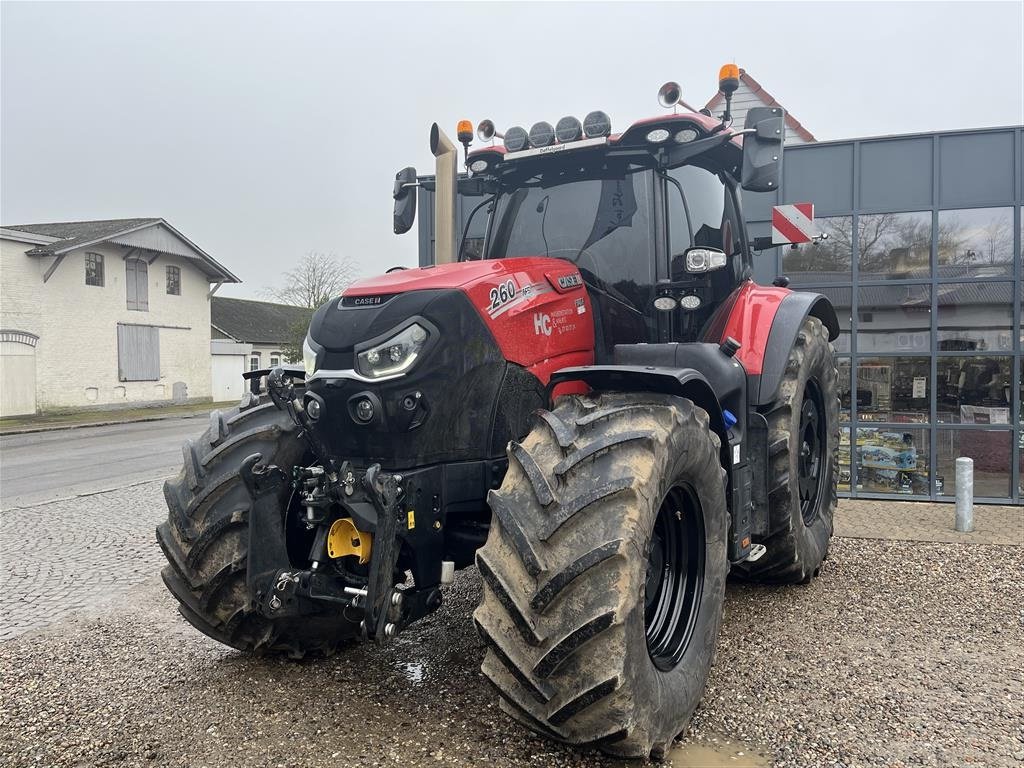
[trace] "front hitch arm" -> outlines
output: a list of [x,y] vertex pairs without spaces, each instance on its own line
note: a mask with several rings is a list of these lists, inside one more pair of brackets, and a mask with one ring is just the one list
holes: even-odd
[[399,553],[397,534],[401,510],[400,501],[402,494],[401,475],[382,472],[379,464],[375,464],[366,471],[363,479],[364,487],[377,512],[377,529],[374,536],[374,545],[370,561],[369,573],[365,599],[365,616],[362,626],[363,637],[382,642],[396,633],[399,628],[388,619],[394,593],[394,573]]

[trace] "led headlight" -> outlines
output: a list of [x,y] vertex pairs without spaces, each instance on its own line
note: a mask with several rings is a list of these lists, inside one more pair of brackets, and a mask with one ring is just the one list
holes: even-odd
[[651,130],[646,136],[647,141],[651,143],[661,143],[667,141],[670,135],[669,131],[663,128]]
[[686,251],[686,271],[692,273],[702,273],[718,269],[726,266],[727,260],[726,254],[720,250],[708,248],[692,248]]
[[428,337],[428,331],[418,323],[413,323],[386,341],[359,352],[356,357],[356,368],[361,375],[374,379],[401,374],[411,368],[426,344]]
[[302,349],[303,353],[303,361],[306,377],[308,378],[312,376],[316,369],[317,357],[316,351],[312,348],[308,335],[304,340]]

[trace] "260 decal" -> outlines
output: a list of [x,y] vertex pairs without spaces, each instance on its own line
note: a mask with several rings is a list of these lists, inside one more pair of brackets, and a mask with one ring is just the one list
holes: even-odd
[[514,299],[518,293],[518,289],[514,280],[510,278],[497,286],[491,288],[489,294],[490,304],[488,308],[488,312],[493,312]]

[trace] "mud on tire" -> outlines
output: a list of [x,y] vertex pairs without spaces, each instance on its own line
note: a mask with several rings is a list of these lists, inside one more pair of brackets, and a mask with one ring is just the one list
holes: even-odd
[[[763,540],[767,553],[756,562],[739,564],[739,574],[746,579],[770,583],[804,583],[817,575],[828,552],[837,500],[839,429],[838,374],[834,352],[827,330],[817,318],[808,316],[800,329],[788,359],[778,399],[766,417],[768,425],[769,465],[768,469],[770,529],[776,533]],[[809,438],[809,410],[816,411],[820,429],[816,442]],[[809,483],[808,471],[816,460],[819,474]]]
[[[709,430],[707,414],[687,400],[668,396],[612,393],[562,398],[552,412],[540,411],[537,425],[521,444],[509,444],[509,470],[500,490],[491,492],[492,525],[487,542],[476,554],[484,585],[482,600],[473,617],[488,649],[481,669],[498,691],[503,709],[527,727],[558,740],[575,744],[593,743],[611,754],[636,757],[662,754],[687,723],[700,699],[710,667],[720,624],[728,564],[726,558],[727,513],[718,437]],[[697,510],[687,507],[684,513],[700,523],[702,536],[693,537],[703,555],[700,570],[703,577],[681,659],[667,671],[658,668],[648,650],[645,604],[648,558],[660,536],[655,533],[663,500],[684,486],[700,501]]]
[[[215,640],[243,651],[287,653],[299,658],[310,652],[331,653],[339,642],[356,634],[357,626],[334,614],[270,620],[251,610],[246,585],[249,497],[238,473],[244,458],[258,452],[264,463],[278,465],[287,473],[304,458],[305,449],[290,418],[268,399],[248,394],[237,408],[211,413],[209,427],[200,438],[186,441],[183,447],[184,466],[177,476],[164,483],[164,494],[168,509],[168,520],[157,528],[156,537],[169,563],[161,572],[164,583],[179,602],[179,611],[190,624]],[[282,509],[287,507],[289,490],[285,489],[280,500]]]

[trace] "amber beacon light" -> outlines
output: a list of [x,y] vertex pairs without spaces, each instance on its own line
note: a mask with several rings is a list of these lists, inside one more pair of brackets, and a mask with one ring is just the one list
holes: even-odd
[[720,68],[719,75],[719,89],[725,93],[730,93],[736,91],[739,85],[739,69],[737,65],[733,64],[725,64]]

